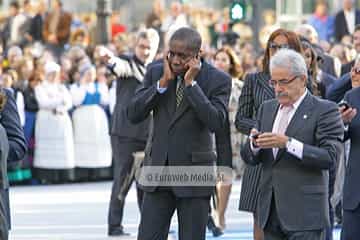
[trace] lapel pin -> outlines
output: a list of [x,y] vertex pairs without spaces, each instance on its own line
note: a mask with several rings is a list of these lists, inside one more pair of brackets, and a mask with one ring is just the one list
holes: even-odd
[[308,116],[306,114],[302,117],[305,119],[307,119]]

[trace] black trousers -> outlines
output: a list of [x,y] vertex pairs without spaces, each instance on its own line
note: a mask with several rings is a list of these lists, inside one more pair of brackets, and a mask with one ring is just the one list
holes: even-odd
[[333,240],[333,235],[334,217],[335,213],[331,203],[331,196],[332,196],[334,192],[334,188],[336,176],[336,166],[333,166],[329,171],[329,190],[328,188],[329,193],[328,197],[329,209],[329,213],[330,225],[326,230],[326,240]]
[[141,214],[141,220],[138,232],[138,240],[165,240],[167,239],[172,216],[177,209],[179,234],[179,240],[205,240],[206,228],[208,217],[210,197],[184,198],[177,198],[171,190],[157,190],[154,192],[144,192],[143,207]]
[[278,216],[276,208],[274,199],[272,199],[270,214],[268,220],[268,221],[264,229],[264,240],[324,240],[325,238],[325,230],[303,231],[289,231],[283,228]]
[[0,192],[0,239],[3,240],[7,240],[8,238],[8,234],[10,227],[10,217],[9,198],[9,194],[8,189],[1,189]]
[[[113,182],[111,195],[109,207],[108,220],[108,224],[109,228],[123,228],[122,223],[123,213],[125,201],[126,196],[134,180],[134,176],[131,173],[134,167],[134,152],[144,151],[145,147],[145,142],[141,141],[126,139],[116,136],[111,136],[111,140],[113,155]],[[140,211],[142,203],[143,193],[141,189],[137,188],[137,192],[138,204]]]
[[348,210],[344,209],[343,212],[343,219],[341,235],[341,240],[350,240],[359,239],[360,235],[360,207],[359,205],[356,209],[352,210]]

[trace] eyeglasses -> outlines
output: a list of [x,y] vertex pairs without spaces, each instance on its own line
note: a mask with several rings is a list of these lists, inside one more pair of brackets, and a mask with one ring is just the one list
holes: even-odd
[[168,51],[167,57],[168,59],[172,59],[175,58],[176,55],[180,60],[181,62],[185,62],[191,59],[191,58],[197,56],[195,55],[190,55],[182,53],[177,53],[172,51]]
[[289,79],[271,80],[273,79],[269,80],[270,87],[271,86],[273,88],[275,88],[277,84],[278,85],[281,86],[279,87],[285,86],[289,84],[297,78],[299,76],[294,76],[293,78]]
[[360,74],[360,67],[358,68],[353,67],[352,70],[355,74]]
[[273,42],[272,41],[269,45],[269,48],[275,50],[284,49],[288,49],[291,47],[287,44],[277,44]]

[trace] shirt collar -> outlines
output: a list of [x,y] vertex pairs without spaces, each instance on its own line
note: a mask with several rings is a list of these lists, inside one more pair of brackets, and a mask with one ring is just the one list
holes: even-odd
[[305,91],[303,95],[294,103],[293,104],[293,110],[295,110],[295,112],[303,101],[307,94],[308,90],[306,88]]
[[347,14],[351,14],[355,12],[355,8],[351,8],[350,10],[345,10],[344,8],[344,13]]

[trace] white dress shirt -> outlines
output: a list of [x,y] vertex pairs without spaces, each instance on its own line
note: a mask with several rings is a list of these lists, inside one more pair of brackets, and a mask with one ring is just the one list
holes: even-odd
[[113,114],[116,102],[116,85],[117,85],[116,81],[113,81],[112,85],[109,91],[109,103],[110,113]]
[[25,126],[25,107],[24,94],[23,96],[22,92],[18,91],[17,94],[16,98],[16,102],[17,106],[20,119],[21,125],[24,126]]
[[349,11],[344,10],[344,13],[348,29],[350,34],[353,34],[355,27],[355,8],[353,8]]
[[[17,91],[15,96],[14,96],[16,103],[19,116],[20,120],[21,126],[24,126],[25,124],[25,105],[24,96],[21,91]],[[15,94],[15,92],[13,88],[7,88],[12,94]]]

